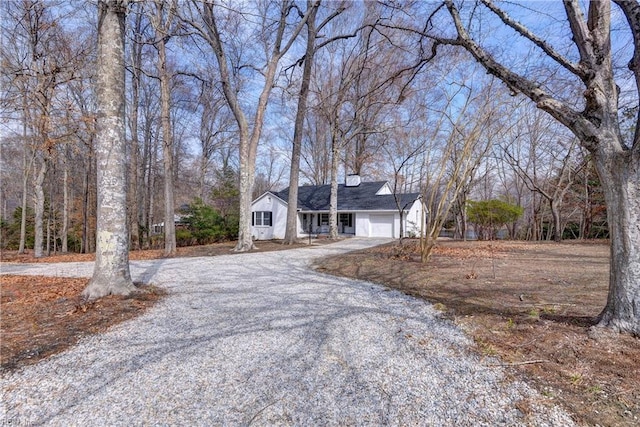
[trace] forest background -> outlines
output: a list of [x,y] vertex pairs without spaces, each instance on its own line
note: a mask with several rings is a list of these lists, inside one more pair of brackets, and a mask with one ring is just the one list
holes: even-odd
[[[602,188],[589,154],[570,131],[490,75],[463,50],[440,45],[437,56],[419,23],[445,24],[432,16],[438,2],[324,2],[317,5],[314,32],[301,31],[301,21],[309,22],[310,2],[222,2],[215,7],[217,29],[229,74],[225,82],[206,13],[208,3],[193,1],[151,1],[130,2],[126,28],[127,121],[128,208],[132,249],[168,247],[163,225],[176,215],[191,214],[193,218],[168,238],[181,245],[237,238],[241,199],[241,135],[248,130],[255,137],[255,180],[249,200],[268,190],[279,190],[289,185],[296,144],[300,149],[300,184],[320,185],[343,181],[348,174],[360,174],[364,180],[389,180],[396,193],[420,192],[453,238],[467,236],[469,201],[500,200],[522,208],[523,215],[505,227],[507,237],[532,240],[609,237]],[[94,151],[96,109],[95,78],[97,13],[92,1],[2,1],[2,146],[0,196],[3,249],[33,249],[37,257],[58,252],[91,252],[95,250],[96,170]],[[558,76],[562,68],[534,50],[529,42],[500,27],[493,13],[478,8],[466,12],[474,33],[494,55],[500,56],[527,75],[548,67],[548,80],[543,80],[554,92],[579,98],[580,85]],[[614,9],[612,27],[614,69],[621,85],[619,109],[623,133],[633,135],[639,100],[626,62],[633,53],[633,40],[622,15]],[[562,15],[561,5],[532,1],[521,6],[509,5],[509,13],[569,55],[575,54],[566,20],[548,18]],[[237,110],[230,106],[223,82],[232,87],[238,101]],[[300,111],[301,84],[307,78],[307,105]],[[301,115],[303,122],[295,145],[296,118]],[[237,111],[243,111],[247,129],[240,128]],[[516,62],[517,54],[525,53],[526,61]]]

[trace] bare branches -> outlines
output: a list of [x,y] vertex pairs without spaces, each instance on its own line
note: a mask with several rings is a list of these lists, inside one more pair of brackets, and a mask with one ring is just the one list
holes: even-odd
[[458,11],[452,0],[446,0],[446,5],[453,19],[459,37],[453,44],[443,39],[435,38],[443,43],[461,45],[479,62],[484,66],[489,73],[499,78],[514,92],[520,92],[536,103],[538,107],[546,111],[559,121],[574,131],[588,148],[595,149],[597,144],[588,137],[596,132],[593,124],[583,117],[580,113],[564,102],[554,98],[537,84],[521,75],[514,72],[499,62],[476,42],[470,36],[463,24]]
[[[629,24],[633,36],[634,50],[633,58],[629,61],[628,67],[633,73],[635,78],[636,88],[639,98],[640,96],[640,4],[634,0],[613,0],[622,10]],[[633,140],[633,149],[640,150],[640,110],[637,114],[634,139]]]
[[544,40],[540,38],[527,28],[509,16],[506,12],[499,8],[490,0],[482,0],[482,3],[501,19],[506,25],[513,29],[519,34],[529,40],[545,52],[546,54],[572,73],[582,78],[586,77],[585,70],[579,66],[563,56]]

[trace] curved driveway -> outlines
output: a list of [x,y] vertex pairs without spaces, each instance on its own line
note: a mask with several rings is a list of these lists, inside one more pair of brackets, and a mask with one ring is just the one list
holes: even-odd
[[[2,376],[2,406],[0,425],[120,426],[147,425],[303,425],[395,425],[408,426],[447,425],[571,425],[570,418],[523,384],[509,380],[494,359],[479,359],[470,352],[471,341],[450,322],[440,319],[429,304],[373,284],[325,275],[310,270],[309,263],[319,257],[378,244],[381,240],[351,239],[334,244],[279,252],[255,253],[204,258],[179,258],[131,263],[133,279],[168,288],[170,295],[140,317],[114,327],[102,335],[86,338],[69,350],[38,363]],[[90,276],[93,263],[2,265],[2,273]]]

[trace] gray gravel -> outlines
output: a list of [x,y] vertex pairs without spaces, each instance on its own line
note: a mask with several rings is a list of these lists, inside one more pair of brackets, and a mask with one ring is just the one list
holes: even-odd
[[[108,333],[83,339],[77,346],[32,366],[2,375],[2,406],[0,425],[112,426],[163,425],[385,425],[418,426],[573,425],[570,417],[521,382],[509,380],[496,360],[480,358],[470,353],[471,340],[453,324],[440,318],[430,304],[370,283],[333,277],[312,271],[307,265],[315,258],[382,243],[378,240],[350,239],[333,245],[278,252],[132,262],[133,279],[166,287],[171,294],[144,315],[109,329]],[[70,263],[53,265],[2,265],[2,273],[90,276],[92,263]],[[516,406],[524,400],[534,409],[524,415]]]

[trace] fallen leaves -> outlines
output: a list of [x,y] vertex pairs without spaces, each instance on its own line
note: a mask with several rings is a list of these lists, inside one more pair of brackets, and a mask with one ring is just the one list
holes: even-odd
[[88,279],[52,277],[2,275],[0,279],[2,285],[0,295],[0,307],[2,314],[2,339],[0,345],[0,364],[3,369],[10,369],[33,362],[71,346],[82,336],[101,332],[115,324],[139,315],[164,295],[165,291],[151,286],[140,287],[140,291],[129,297],[110,296],[86,302],[80,295],[87,284]]

